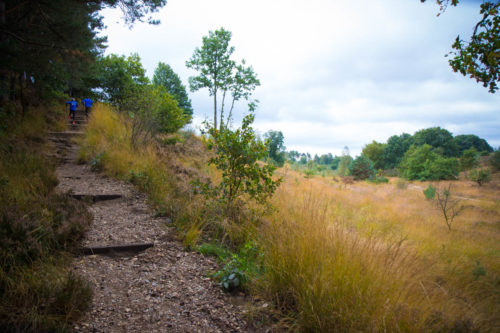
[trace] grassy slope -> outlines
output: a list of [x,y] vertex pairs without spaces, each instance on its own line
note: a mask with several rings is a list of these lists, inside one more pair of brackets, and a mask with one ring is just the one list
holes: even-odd
[[199,140],[191,136],[180,139],[181,143],[166,146],[156,143],[135,148],[128,145],[126,121],[103,106],[97,106],[93,115],[83,145],[81,157],[110,175],[134,182],[149,194],[152,202],[160,213],[168,215],[180,230],[186,245],[192,245],[209,235],[229,244],[252,244],[251,249],[260,248],[263,268],[253,280],[253,289],[273,298],[278,307],[291,319],[289,328],[311,331],[379,331],[470,330],[472,326],[490,332],[498,323],[499,277],[498,218],[500,213],[498,180],[480,189],[467,182],[455,182],[455,194],[474,200],[462,200],[469,208],[456,219],[452,232],[448,231],[439,213],[413,184],[403,191],[392,184],[377,185],[358,183],[347,188],[331,179],[316,177],[305,179],[297,173],[283,169],[284,182],[273,200],[276,212],[261,219],[244,213],[237,223],[221,216],[211,203],[195,193],[189,181],[201,177],[217,179],[217,172],[206,165],[207,153]]
[[64,118],[64,114],[58,113],[55,104],[48,107],[30,108],[24,119],[11,115],[11,122],[0,135],[0,330],[4,332],[17,331],[66,331],[69,322],[77,317],[86,307],[90,299],[90,290],[85,282],[70,272],[70,257],[66,252],[74,247],[91,221],[91,217],[82,205],[66,195],[57,195],[52,192],[57,183],[53,162],[42,154],[48,149],[44,133],[49,128],[62,129],[65,124],[57,121]]

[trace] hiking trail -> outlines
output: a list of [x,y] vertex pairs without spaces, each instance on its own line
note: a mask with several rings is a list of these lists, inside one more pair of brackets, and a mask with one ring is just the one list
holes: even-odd
[[[88,312],[70,329],[74,332],[263,332],[267,329],[254,327],[245,316],[248,306],[244,295],[232,296],[226,293],[207,275],[218,268],[216,259],[192,252],[187,252],[176,238],[174,229],[167,226],[164,218],[155,217],[154,213],[148,205],[146,196],[129,184],[92,171],[88,164],[77,164],[78,145],[74,141],[75,136],[83,135],[86,118],[82,111],[77,111],[76,125],[69,124],[66,132],[50,133],[51,140],[55,145],[59,164],[56,171],[59,181],[57,192],[71,191],[74,197],[85,200],[93,216],[93,222],[82,243],[88,253],[97,252],[96,247],[104,248],[104,254],[80,255],[73,260],[73,271],[90,282],[93,292],[93,298]],[[138,244],[149,244],[147,249],[132,247]],[[129,248],[108,248],[117,245],[133,246]]]

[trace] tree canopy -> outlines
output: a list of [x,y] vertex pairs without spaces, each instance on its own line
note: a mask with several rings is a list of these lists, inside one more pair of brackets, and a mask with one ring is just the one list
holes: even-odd
[[100,86],[104,93],[102,97],[104,100],[116,105],[120,106],[124,103],[127,96],[138,86],[149,84],[149,80],[145,74],[145,70],[142,65],[141,60],[138,54],[134,53],[127,57],[123,55],[119,56],[115,54],[111,54],[99,60],[99,72]]
[[283,166],[285,159],[285,154],[284,137],[282,131],[276,131],[270,130],[263,135],[266,140],[266,145],[268,153],[269,158],[278,166]]
[[178,101],[178,106],[182,109],[187,116],[191,117],[193,113],[193,109],[190,100],[186,91],[186,87],[182,83],[180,77],[174,72],[170,65],[166,64],[162,62],[159,62],[155,70],[153,78],[153,83],[158,86],[163,86],[169,94],[170,94]]
[[[234,103],[242,98],[248,100],[252,92],[260,83],[251,66],[246,68],[244,59],[238,65],[231,57],[235,49],[234,47],[229,45],[231,39],[232,33],[222,28],[215,31],[209,31],[209,35],[203,37],[201,48],[196,48],[191,58],[186,62],[186,66],[198,72],[198,76],[193,76],[189,78],[190,91],[196,91],[203,88],[209,89],[209,95],[213,97],[214,118],[213,122],[214,128],[217,128],[218,116],[220,119],[220,128],[226,126],[231,119]],[[224,109],[226,96],[229,91],[232,98],[231,106],[225,126],[224,122]],[[255,103],[250,103],[248,108],[255,109]],[[219,97],[222,97],[218,103]],[[220,101],[220,107],[217,105]]]
[[390,169],[395,168],[399,165],[405,153],[410,147],[413,143],[413,136],[407,133],[404,133],[398,136],[394,135],[389,138],[385,147],[384,153],[385,167]]
[[477,136],[472,134],[466,135],[456,135],[453,139],[459,150],[459,156],[466,150],[471,148],[475,148],[479,152],[493,152],[493,148],[489,145],[487,141]]
[[361,155],[352,161],[349,167],[349,174],[353,176],[357,180],[363,180],[368,179],[374,177],[375,173],[372,161],[368,157]]
[[[456,37],[455,41],[452,45],[453,50],[449,53],[453,57],[448,61],[453,70],[474,79],[488,88],[489,92],[494,93],[498,88],[497,83],[500,78],[500,18],[499,13],[500,5],[500,1],[483,1],[479,11],[482,16],[481,20],[473,27],[473,31],[469,41],[464,40],[459,36]],[[457,6],[460,0],[435,0],[440,6],[440,13],[444,12],[449,5]],[[422,3],[427,0],[421,0]]]
[[376,169],[384,169],[385,166],[384,155],[386,144],[379,143],[374,140],[373,139],[372,143],[368,144],[364,147],[362,151],[362,155],[363,155],[370,159],[373,163],[373,167]]
[[458,156],[458,148],[453,140],[453,135],[448,130],[437,127],[430,127],[432,128],[423,129],[416,132],[413,136],[413,141],[416,146],[427,144],[437,149],[441,149],[444,156]]
[[405,154],[403,159],[399,167],[401,174],[406,178],[413,180],[428,180],[451,179],[455,179],[458,177],[459,167],[459,161],[455,158],[446,158],[437,153],[431,145],[427,144],[424,144],[420,146],[413,145]]
[[106,38],[97,36],[98,32],[104,28],[99,11],[106,7],[119,7],[123,12],[125,21],[129,24],[146,19],[149,23],[157,23],[150,15],[166,4],[166,0],[100,0],[94,1],[82,0],[21,1],[7,0],[1,3],[3,7],[0,13],[0,51],[2,55],[0,59],[0,92],[1,100],[20,100],[23,104],[23,90],[32,89],[41,97],[53,91],[66,91],[71,94],[77,93],[86,94],[95,82],[92,78],[95,68],[94,63],[105,47]]

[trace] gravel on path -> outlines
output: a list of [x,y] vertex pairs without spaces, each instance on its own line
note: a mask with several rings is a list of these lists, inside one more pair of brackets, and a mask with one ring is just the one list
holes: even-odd
[[[56,144],[61,163],[56,170],[59,180],[58,191],[71,191],[75,194],[122,194],[121,198],[90,204],[89,209],[93,215],[93,225],[83,241],[83,246],[114,245],[152,242],[155,246],[138,254],[117,253],[104,256],[98,255],[75,257],[73,270],[91,283],[93,291],[93,300],[89,310],[83,318],[72,326],[73,332],[246,332],[267,331],[263,327],[255,328],[244,315],[248,308],[246,302],[234,302],[234,297],[224,292],[207,274],[218,267],[216,260],[197,253],[185,251],[176,237],[173,228],[167,227],[164,219],[155,217],[147,202],[147,198],[130,184],[113,179],[92,171],[88,165],[80,165],[75,162],[78,148],[69,135],[57,137]],[[73,128],[73,133],[79,128]]]

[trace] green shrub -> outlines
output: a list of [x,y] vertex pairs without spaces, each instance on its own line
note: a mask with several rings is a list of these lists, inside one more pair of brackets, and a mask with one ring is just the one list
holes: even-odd
[[388,183],[389,181],[390,180],[382,175],[378,175],[373,177],[372,177],[368,179],[368,181],[375,184]]
[[389,177],[398,177],[399,175],[398,169],[396,168],[392,169],[387,169],[383,171],[384,176]]
[[464,171],[472,169],[478,166],[479,164],[479,155],[477,151],[474,147],[472,147],[464,151],[460,159],[460,165],[462,170]]
[[500,148],[499,148],[491,155],[490,160],[490,164],[494,171],[500,171]]
[[224,267],[213,276],[219,280],[224,290],[231,292],[237,290],[244,289],[247,282],[260,271],[262,255],[256,243],[252,241],[247,241],[239,250],[237,253],[233,253],[230,258],[226,260]]
[[304,177],[306,178],[310,178],[315,175],[315,171],[311,169],[306,169],[302,172],[304,173]]
[[490,171],[487,169],[475,169],[471,171],[470,171],[468,175],[469,180],[476,182],[479,186],[481,186],[485,183],[490,182],[491,178],[490,175]]
[[428,185],[428,186],[423,192],[426,198],[426,199],[431,200],[435,198],[436,192],[436,188],[431,184]]
[[[209,149],[214,150],[215,156],[210,159],[210,163],[215,165],[222,173],[222,181],[210,191],[213,196],[217,197],[220,202],[223,202],[227,209],[231,209],[235,204],[237,199],[243,195],[247,195],[251,198],[260,203],[264,203],[274,192],[280,184],[281,179],[273,180],[272,177],[275,167],[269,164],[261,166],[258,162],[267,155],[267,148],[264,143],[256,139],[255,133],[251,125],[254,119],[254,114],[249,114],[243,120],[242,127],[233,131],[228,128],[224,128],[220,131],[209,127],[208,131],[211,136],[209,143]],[[205,190],[206,194],[208,189],[206,186]]]
[[172,137],[164,138],[161,142],[165,145],[175,145],[176,143],[180,142],[180,138],[176,136],[170,136]]
[[423,180],[455,179],[458,177],[459,167],[458,159],[450,157],[449,158],[441,156],[438,152],[433,150],[432,146],[425,144],[418,147],[412,146],[405,154],[399,168],[402,175],[406,178],[412,180]]
[[428,167],[429,172],[429,176],[421,180],[454,180],[458,179],[459,167],[459,163],[457,159],[452,157],[446,158],[439,155]]
[[352,162],[349,168],[349,174],[353,176],[355,180],[362,180],[371,178],[375,176],[375,171],[373,167],[373,163],[370,159],[363,155],[360,155]]

